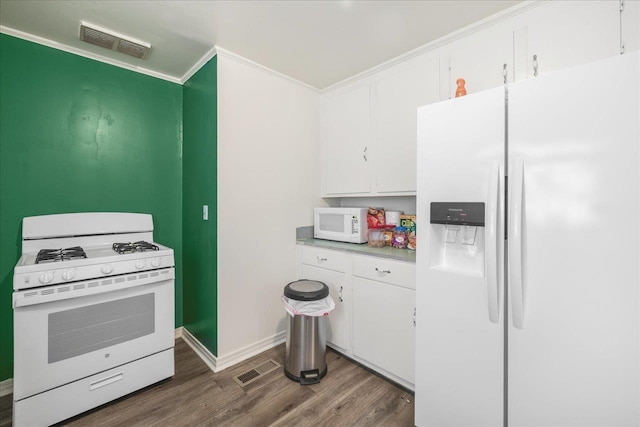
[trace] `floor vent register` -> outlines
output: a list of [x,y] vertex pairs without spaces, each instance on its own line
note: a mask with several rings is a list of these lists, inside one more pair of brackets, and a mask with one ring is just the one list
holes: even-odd
[[241,387],[243,387],[255,381],[266,374],[275,370],[282,366],[276,362],[272,359],[270,359],[256,367],[249,370],[237,376],[233,377],[234,381]]

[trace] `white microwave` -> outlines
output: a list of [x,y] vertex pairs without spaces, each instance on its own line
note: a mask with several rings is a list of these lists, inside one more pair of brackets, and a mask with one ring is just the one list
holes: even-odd
[[314,208],[314,238],[346,242],[355,243],[365,243],[368,239],[367,215],[368,209],[364,208],[330,207]]

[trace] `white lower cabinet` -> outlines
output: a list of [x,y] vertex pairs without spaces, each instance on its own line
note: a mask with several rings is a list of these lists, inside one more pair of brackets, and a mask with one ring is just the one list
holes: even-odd
[[355,277],[353,281],[353,355],[363,359],[414,385],[415,341],[415,290],[409,289],[361,278]]
[[301,278],[321,281],[328,285],[337,308],[327,318],[327,343],[337,350],[394,381],[410,389],[414,389],[415,337],[415,263],[373,256],[357,255],[337,250],[298,245],[299,274]]
[[416,272],[415,264],[411,263],[376,257],[352,255],[353,322],[352,335],[352,351],[354,356],[380,368],[396,377],[397,382],[414,384],[415,360],[415,283]]
[[347,334],[348,330],[348,306],[349,294],[347,288],[346,274],[344,273],[330,270],[309,265],[302,264],[302,278],[307,279],[316,280],[325,283],[329,288],[330,295],[335,303],[335,308],[330,314],[327,320],[327,342],[333,346],[345,351],[347,348],[348,338]]

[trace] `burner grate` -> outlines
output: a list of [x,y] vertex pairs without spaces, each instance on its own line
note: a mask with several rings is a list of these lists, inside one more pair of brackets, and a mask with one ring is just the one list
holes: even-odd
[[38,264],[40,263],[61,261],[78,259],[87,258],[86,254],[82,247],[78,246],[64,249],[43,249],[38,252],[35,263]]
[[144,241],[140,241],[132,243],[114,243],[112,246],[113,250],[119,254],[127,254],[137,252],[153,251],[157,251],[160,249],[157,245]]

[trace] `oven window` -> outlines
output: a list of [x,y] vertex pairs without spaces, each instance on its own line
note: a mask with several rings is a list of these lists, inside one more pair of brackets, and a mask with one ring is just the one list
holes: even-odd
[[54,313],[48,314],[48,363],[56,362],[108,347],[154,333],[155,329],[155,301],[153,293],[126,298]]

